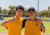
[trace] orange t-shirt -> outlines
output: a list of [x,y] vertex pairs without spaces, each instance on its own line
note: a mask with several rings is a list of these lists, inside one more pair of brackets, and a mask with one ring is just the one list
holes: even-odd
[[25,35],[41,35],[41,31],[40,26],[39,28],[40,22],[39,21],[35,21],[27,20],[25,23]]
[[8,35],[21,35],[21,33],[22,23],[24,18],[22,16],[20,19],[16,19],[16,22],[10,22],[6,25],[4,26],[8,27]]

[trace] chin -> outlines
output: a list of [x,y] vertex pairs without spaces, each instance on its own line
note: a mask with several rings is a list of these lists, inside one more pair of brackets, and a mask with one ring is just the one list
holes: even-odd
[[31,15],[31,17],[35,17],[33,16]]
[[29,16],[34,16],[32,15],[31,15]]
[[22,16],[20,15],[19,15],[20,17]]

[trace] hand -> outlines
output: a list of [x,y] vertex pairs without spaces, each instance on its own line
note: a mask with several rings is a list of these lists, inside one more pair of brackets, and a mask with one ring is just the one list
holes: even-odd
[[41,23],[42,23],[42,20],[40,19],[37,20]]
[[42,32],[45,33],[45,29],[43,25],[38,26],[40,27],[41,30],[42,28]]
[[8,29],[8,27],[5,28]]
[[39,29],[42,29],[42,25],[38,26],[41,28]]

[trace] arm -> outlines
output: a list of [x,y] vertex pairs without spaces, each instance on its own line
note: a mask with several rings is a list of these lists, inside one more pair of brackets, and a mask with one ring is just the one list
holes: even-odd
[[41,30],[44,34],[45,32],[45,28],[43,24],[41,22]]
[[25,26],[26,19],[24,19],[22,24],[22,28],[26,27]]
[[42,27],[42,32],[45,33],[45,30],[43,26]]
[[43,24],[41,19],[39,19],[37,20],[41,23],[40,27],[42,32],[45,33],[45,28]]
[[11,21],[6,21],[2,23],[1,26],[4,26],[10,22]]
[[13,19],[6,21],[1,24],[1,26],[4,26],[10,22],[15,20],[16,19]]

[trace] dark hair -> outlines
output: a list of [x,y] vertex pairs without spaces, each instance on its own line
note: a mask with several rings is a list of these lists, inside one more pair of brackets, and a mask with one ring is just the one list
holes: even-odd
[[24,7],[20,5],[16,7],[16,11],[19,9],[23,10],[24,13]]
[[31,9],[32,10],[35,12],[35,8],[31,7],[28,9],[28,13]]

